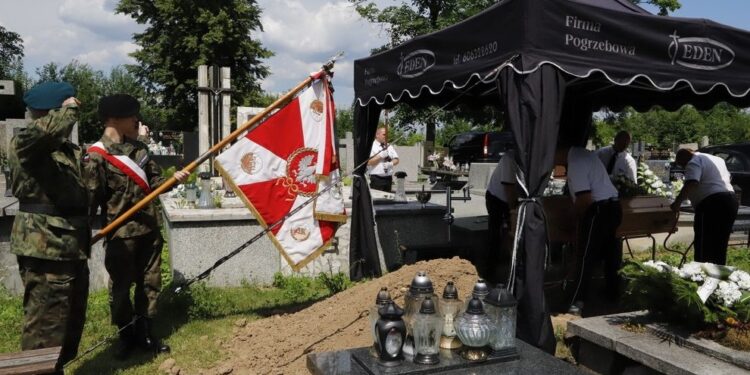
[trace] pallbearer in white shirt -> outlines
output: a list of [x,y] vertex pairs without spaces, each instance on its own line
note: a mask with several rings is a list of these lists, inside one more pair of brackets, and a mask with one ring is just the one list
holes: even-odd
[[569,313],[580,315],[589,291],[593,267],[603,258],[605,267],[606,295],[615,298],[619,295],[619,278],[618,274],[622,257],[621,247],[617,246],[615,232],[621,221],[622,213],[617,191],[613,185],[603,165],[593,153],[581,147],[558,146],[555,156],[555,164],[567,166],[567,186],[573,201],[578,222],[577,242],[578,272]]
[[370,156],[372,157],[368,162],[368,172],[370,176],[370,189],[392,192],[392,187],[394,168],[399,162],[398,155],[392,145],[387,143],[387,129],[384,127],[379,127],[376,132],[375,139],[372,146]]
[[738,203],[732,186],[730,182],[731,177],[723,159],[712,155],[696,152],[686,149],[680,149],[676,156],[676,163],[684,168],[685,183],[681,191],[671,206],[672,210],[677,212],[682,202],[689,198],[695,211],[694,224],[694,233],[695,261],[712,263],[724,265],[726,261],[726,256],[728,241],[738,210]]
[[626,131],[620,131],[615,136],[613,145],[604,147],[595,152],[605,167],[608,175],[612,178],[622,175],[630,179],[633,183],[637,183],[637,164],[634,158],[627,152],[627,148],[630,144],[631,140],[630,134]]
[[502,257],[501,251],[510,226],[510,209],[517,205],[516,177],[516,165],[513,152],[509,151],[504,153],[494,170],[487,187],[485,198],[486,207],[488,214],[488,237],[487,258],[477,263],[491,275],[485,278],[494,279],[501,275],[494,275],[501,262]]

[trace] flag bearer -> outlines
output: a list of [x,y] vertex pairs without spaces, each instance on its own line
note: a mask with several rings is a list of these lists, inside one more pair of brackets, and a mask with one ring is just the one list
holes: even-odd
[[[105,242],[105,266],[110,276],[109,288],[112,323],[121,329],[115,355],[119,359],[125,359],[135,346],[158,353],[169,351],[169,347],[155,339],[152,332],[152,320],[156,314],[157,300],[161,286],[160,270],[163,239],[160,233],[160,217],[156,204],[150,203],[107,236]],[[94,198],[94,207],[102,206],[107,223],[120,216],[162,182],[161,169],[150,157],[147,146],[136,138],[148,135],[148,129],[138,121],[140,104],[134,97],[124,94],[117,94],[101,98],[98,108],[98,114],[105,127],[104,133],[100,140],[90,147],[85,162],[89,188]],[[178,171],[174,175],[180,183],[187,177],[186,173]],[[133,304],[130,299],[130,287],[135,284]]]
[[605,168],[595,154],[583,148],[577,147],[559,146],[555,155],[556,164],[567,166],[567,186],[573,202],[578,222],[577,241],[578,270],[570,313],[580,314],[587,297],[592,277],[592,269],[599,260],[604,260],[607,295],[613,297],[618,295],[619,280],[618,273],[622,258],[621,247],[617,246],[616,231],[621,221],[622,214],[617,191],[613,185]]
[[393,146],[388,143],[387,134],[387,129],[384,127],[379,127],[376,132],[375,139],[372,146],[370,154],[371,158],[368,162],[368,172],[370,176],[370,188],[387,192],[391,192],[392,188],[394,168],[399,162],[399,158]]

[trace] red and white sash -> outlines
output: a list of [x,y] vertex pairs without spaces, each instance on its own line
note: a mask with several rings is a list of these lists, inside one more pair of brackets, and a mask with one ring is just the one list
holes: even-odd
[[125,155],[112,155],[107,151],[102,142],[97,142],[88,148],[88,153],[95,153],[99,154],[115,167],[124,173],[140,187],[147,194],[151,192],[151,190],[145,171],[134,161]]

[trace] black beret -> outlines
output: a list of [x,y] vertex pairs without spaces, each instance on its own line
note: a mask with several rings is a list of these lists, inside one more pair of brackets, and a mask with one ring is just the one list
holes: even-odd
[[110,118],[125,118],[133,116],[139,116],[140,104],[137,99],[132,96],[125,94],[113,94],[115,95],[106,96],[101,98],[98,105],[98,114],[101,120],[104,121]]
[[27,107],[36,110],[48,110],[62,107],[63,102],[70,97],[74,97],[76,92],[73,86],[66,82],[45,82],[36,85],[25,94],[23,99]]

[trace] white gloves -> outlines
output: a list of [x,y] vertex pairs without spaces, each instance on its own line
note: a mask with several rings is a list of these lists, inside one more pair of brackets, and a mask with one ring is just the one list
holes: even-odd
[[393,167],[393,163],[391,162],[384,162],[383,164],[383,168],[386,170],[391,170]]

